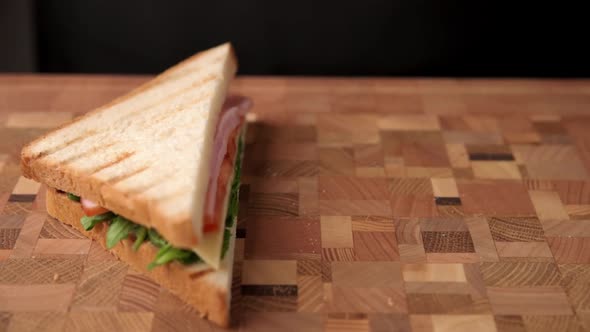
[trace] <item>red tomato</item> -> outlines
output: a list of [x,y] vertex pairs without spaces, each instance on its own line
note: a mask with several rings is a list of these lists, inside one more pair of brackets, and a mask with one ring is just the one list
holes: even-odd
[[100,206],[94,202],[87,199],[81,198],[80,200],[82,207],[83,210],[86,216],[94,216],[108,212],[110,211]]

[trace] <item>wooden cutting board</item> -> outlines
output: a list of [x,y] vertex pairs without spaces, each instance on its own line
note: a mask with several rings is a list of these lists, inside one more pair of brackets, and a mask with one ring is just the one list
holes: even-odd
[[[256,104],[249,128],[241,196],[233,309],[236,330],[321,331],[572,331],[590,327],[590,81],[359,79],[299,79],[246,77],[235,80],[233,91],[252,97]],[[77,232],[46,216],[43,187],[19,176],[19,151],[25,142],[143,83],[148,77],[74,76],[4,76],[0,77],[0,330],[112,331],[217,330],[171,294],[117,260]]]

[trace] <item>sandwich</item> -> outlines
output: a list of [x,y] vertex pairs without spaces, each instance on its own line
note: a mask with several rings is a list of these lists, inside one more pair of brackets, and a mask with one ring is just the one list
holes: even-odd
[[190,57],[127,94],[74,120],[26,145],[21,152],[21,166],[24,176],[45,184],[47,189],[46,204],[49,215],[75,228],[88,237],[100,243],[113,254],[196,308],[200,315],[222,326],[228,326],[230,305],[234,243],[236,230],[241,162],[244,148],[245,116],[252,103],[245,97],[227,95],[229,85],[237,69],[237,62],[231,45],[227,43]]

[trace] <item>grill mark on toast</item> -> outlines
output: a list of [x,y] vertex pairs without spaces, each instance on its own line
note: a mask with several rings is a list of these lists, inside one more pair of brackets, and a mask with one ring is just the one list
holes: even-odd
[[135,170],[125,174],[118,176],[115,177],[108,180],[107,181],[108,184],[113,185],[117,183],[133,176],[139,174],[143,172],[149,168],[148,166],[144,166],[137,169]]
[[78,154],[72,156],[62,161],[60,161],[60,164],[65,165],[69,164],[76,161],[81,160],[89,155],[95,154],[101,150],[105,150],[117,144],[113,142],[110,143],[94,147],[91,149]]
[[136,153],[134,152],[123,152],[117,156],[115,160],[109,162],[94,169],[89,172],[90,175],[94,174],[100,171],[113,166],[126,159],[134,155]]
[[[68,147],[69,145],[81,140],[84,140],[90,137],[97,135],[99,131],[93,130],[85,132],[80,135],[75,137],[49,149],[42,151],[35,156],[31,157],[34,161],[42,159],[63,149]],[[40,138],[43,139],[45,138]]]
[[[179,108],[172,111],[169,111],[163,114],[157,115],[159,116],[154,117],[150,123],[152,125],[147,128],[150,128],[156,125],[161,125],[160,121],[162,121],[170,117],[179,113],[181,113],[190,109],[191,108]],[[192,103],[198,103],[212,96],[212,93],[208,93],[204,95],[197,98],[188,102]]]
[[198,81],[191,84],[191,85],[179,90],[175,91],[169,95],[167,95],[142,108],[140,108],[125,115],[121,117],[118,121],[122,121],[126,120],[153,108],[167,101],[168,100],[178,96],[188,91],[193,89],[197,85],[203,85],[218,78],[218,76],[214,74],[211,74]]

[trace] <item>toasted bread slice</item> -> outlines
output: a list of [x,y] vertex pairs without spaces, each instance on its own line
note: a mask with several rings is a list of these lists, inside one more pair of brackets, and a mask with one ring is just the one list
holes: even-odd
[[175,247],[194,248],[202,234],[202,219],[215,129],[229,83],[236,71],[237,63],[230,44],[224,44],[197,54],[166,71],[154,79],[126,95],[117,99],[30,143],[22,151],[21,166],[24,175],[49,186],[95,201],[100,205],[137,223],[154,228]]
[[[232,276],[236,221],[234,222],[229,248],[218,270],[214,270],[204,263],[186,266],[176,262],[161,266],[149,271],[145,268],[154,258],[158,249],[148,241],[139,247],[138,251],[132,251],[133,240],[126,239],[117,244],[110,252],[140,272],[146,275],[175,294],[181,299],[196,308],[202,316],[224,327],[228,327],[230,320],[230,311]],[[106,248],[105,241],[107,224],[102,223],[97,225],[90,231],[85,231],[79,219],[84,215],[79,203],[72,201],[63,193],[59,193],[54,189],[48,188],[46,196],[46,203],[48,214],[62,222],[70,225],[85,235],[97,241]]]

